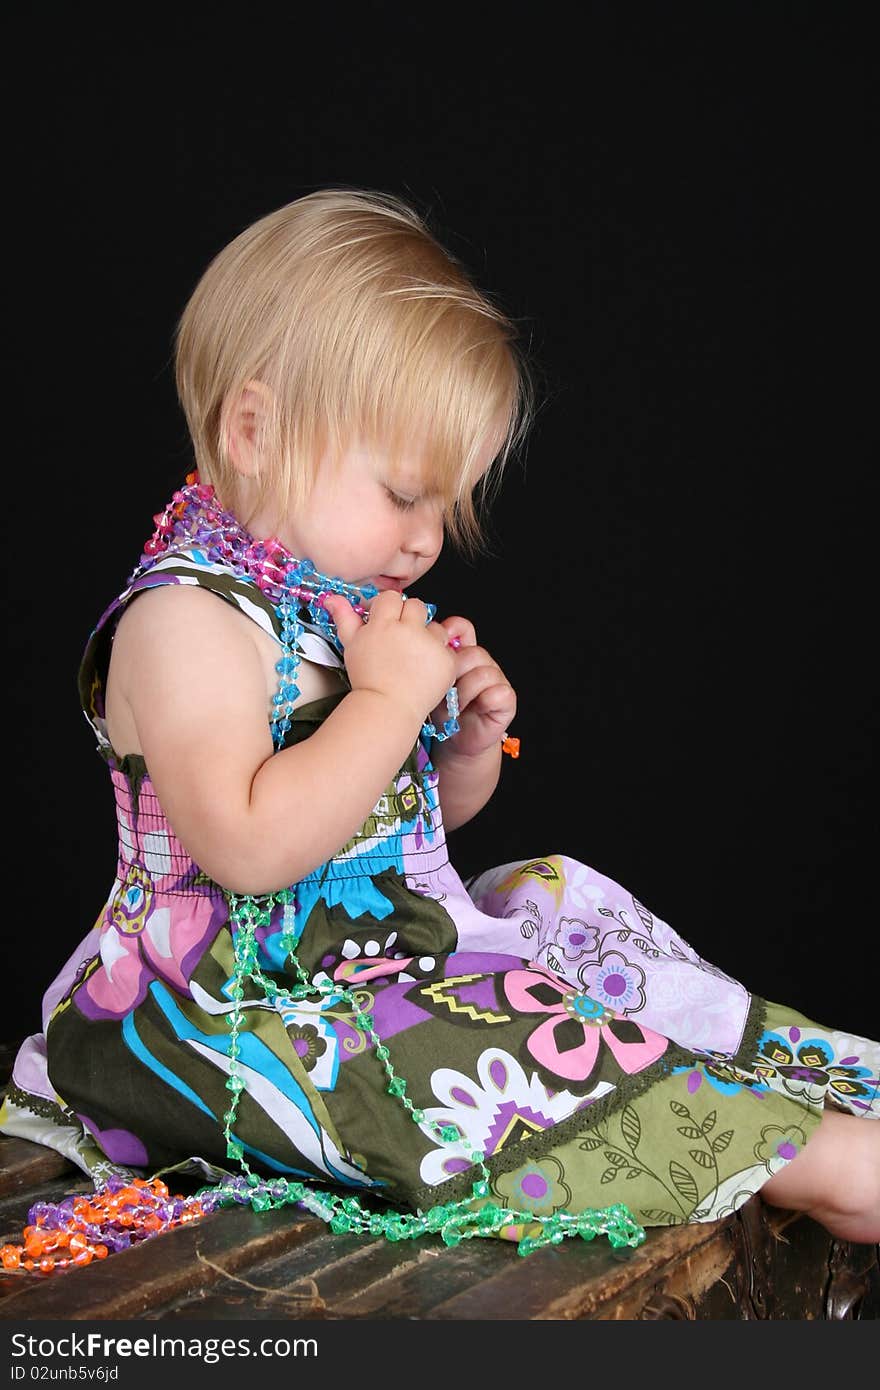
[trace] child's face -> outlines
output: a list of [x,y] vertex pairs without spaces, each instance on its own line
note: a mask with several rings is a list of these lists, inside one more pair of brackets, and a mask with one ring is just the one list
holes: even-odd
[[[389,455],[358,440],[345,449],[336,468],[327,459],[323,460],[307,502],[290,515],[277,531],[278,537],[297,558],[310,560],[319,572],[359,586],[371,583],[380,589],[407,589],[428,572],[439,556],[444,541],[441,499],[429,489],[424,458],[414,451],[393,471]],[[485,467],[494,456],[487,453]]]

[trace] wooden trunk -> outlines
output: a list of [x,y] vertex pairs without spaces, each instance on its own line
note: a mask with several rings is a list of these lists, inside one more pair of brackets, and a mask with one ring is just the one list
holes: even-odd
[[[451,1319],[455,1320],[780,1319],[866,1319],[880,1316],[880,1269],[877,1246],[837,1243],[811,1220],[774,1210],[754,1197],[739,1213],[720,1222],[650,1230],[646,1242],[636,1250],[615,1251],[601,1238],[590,1244],[574,1239],[521,1258],[512,1244],[495,1239],[474,1239],[448,1250],[437,1237],[393,1244],[384,1240],[332,1234],[321,1221],[290,1209],[257,1214],[246,1208],[229,1208],[86,1267],[47,1276],[0,1272],[0,1319],[20,1321],[57,1319],[256,1320]],[[82,1173],[52,1151],[28,1142],[0,1136],[0,1242],[19,1242],[30,1204],[91,1187]]]

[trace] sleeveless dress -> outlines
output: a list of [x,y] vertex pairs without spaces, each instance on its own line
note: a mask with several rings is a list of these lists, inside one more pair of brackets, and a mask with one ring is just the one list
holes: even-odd
[[[880,1119],[880,1046],[759,998],[709,963],[626,889],[594,869],[560,853],[504,864],[463,882],[449,861],[430,743],[422,736],[356,836],[295,886],[294,904],[277,908],[258,934],[260,967],[280,985],[298,983],[280,939],[285,928],[308,975],[355,989],[422,1119],[419,1124],[387,1090],[387,1075],[347,1004],[332,993],[293,1003],[271,1002],[252,984],[245,990],[237,1067],[243,1082],[234,1131],[252,1170],[361,1189],[416,1212],[469,1195],[475,1150],[485,1153],[495,1203],[539,1216],[623,1203],[642,1226],[717,1220],[739,1207],[808,1142],[827,1104],[868,1119]],[[44,995],[43,1030],[22,1043],[0,1113],[0,1130],[54,1147],[92,1175],[183,1172],[218,1180],[230,1171],[222,1128],[229,1095],[233,929],[227,896],[189,857],[160,807],[142,757],[117,753],[107,739],[103,692],[113,629],[126,604],[143,589],[165,583],[201,584],[280,640],[276,611],[255,584],[190,548],[167,555],[111,603],[89,639],[78,678],[83,708],[109,770],[118,820],[118,870],[107,904]],[[340,693],[295,707],[285,747],[308,738],[347,692],[341,657],[315,626],[307,624],[298,644],[303,658],[340,669]],[[458,1131],[460,1143],[438,1142],[435,1122]],[[501,1233],[518,1239],[522,1224]]]

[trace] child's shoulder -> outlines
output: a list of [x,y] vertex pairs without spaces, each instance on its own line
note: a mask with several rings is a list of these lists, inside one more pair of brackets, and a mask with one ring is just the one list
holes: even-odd
[[[257,608],[251,614],[234,602],[218,602],[218,591],[198,584],[162,584],[144,589],[128,599],[115,628],[107,676],[106,702],[108,730],[112,747],[140,752],[136,718],[143,705],[158,698],[193,698],[198,690],[207,702],[220,684],[229,698],[234,688],[245,702],[258,701],[263,720],[271,717],[273,696],[278,686],[277,664],[281,648],[269,629],[251,616],[262,617]],[[297,705],[344,689],[338,669],[301,660],[296,681],[300,692]]]
[[212,684],[220,680],[228,691],[234,684],[263,693],[265,686],[265,662],[258,641],[272,641],[226,602],[221,604],[211,592],[199,586],[165,584],[140,591],[126,602],[114,630],[106,681],[106,712],[109,738],[113,747],[128,752],[141,752],[137,726],[145,701],[150,704],[200,695],[207,699]]
[[141,590],[128,599],[115,625],[113,644],[114,653],[130,646],[172,653],[180,642],[211,643],[219,640],[235,647],[245,643],[253,644],[255,624],[246,620],[243,614],[228,602],[218,602],[217,592],[196,584],[163,584]]

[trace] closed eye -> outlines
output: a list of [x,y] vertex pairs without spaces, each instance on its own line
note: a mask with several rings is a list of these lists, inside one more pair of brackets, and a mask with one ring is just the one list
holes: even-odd
[[393,504],[399,509],[405,511],[411,510],[415,506],[418,499],[406,497],[397,493],[392,489],[386,486],[386,491]]

